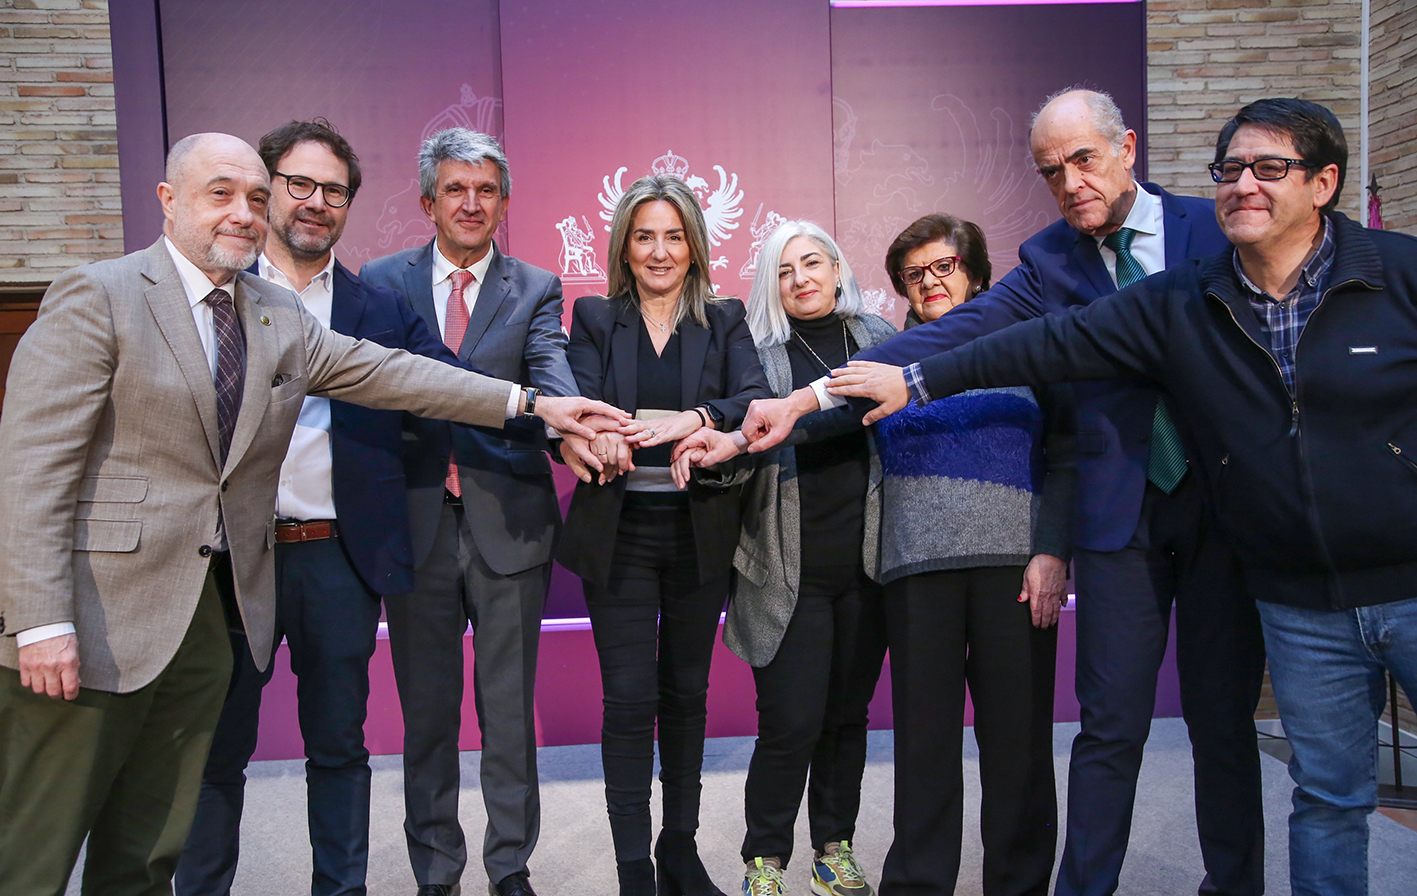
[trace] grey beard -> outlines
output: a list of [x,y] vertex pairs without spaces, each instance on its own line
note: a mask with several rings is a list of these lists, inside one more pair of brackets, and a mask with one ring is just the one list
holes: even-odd
[[285,228],[273,228],[273,234],[295,259],[304,262],[314,262],[326,256],[331,249],[335,241],[332,235],[326,238],[315,238],[303,235],[297,235]]

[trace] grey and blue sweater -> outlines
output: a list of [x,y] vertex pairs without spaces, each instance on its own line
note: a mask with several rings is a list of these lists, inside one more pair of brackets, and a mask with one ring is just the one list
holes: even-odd
[[876,424],[883,501],[880,536],[880,582],[923,572],[989,566],[1026,565],[1034,554],[1045,553],[1067,560],[1071,555],[1071,526],[1077,481],[1073,447],[1075,423],[1070,386],[1033,390],[1026,387],[973,390],[919,407],[910,405]]

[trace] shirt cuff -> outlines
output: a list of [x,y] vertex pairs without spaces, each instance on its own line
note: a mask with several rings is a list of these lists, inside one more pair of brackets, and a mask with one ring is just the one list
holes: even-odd
[[826,387],[831,377],[822,377],[810,383],[810,387],[816,396],[820,410],[828,410],[832,408],[845,406],[849,403],[845,398],[832,395],[826,391]]
[[924,406],[932,401],[919,363],[913,363],[903,368],[902,373],[913,402],[918,406]]
[[33,627],[19,632],[15,635],[17,648],[21,648],[37,642],[70,634],[75,634],[76,630],[73,624],[69,622],[61,622]]
[[505,415],[506,419],[512,419],[520,416],[519,411],[519,407],[521,396],[523,391],[520,385],[514,383],[511,387],[506,406]]

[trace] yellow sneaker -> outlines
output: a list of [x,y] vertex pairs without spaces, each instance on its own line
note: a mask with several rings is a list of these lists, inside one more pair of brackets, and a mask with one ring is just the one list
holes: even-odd
[[785,896],[787,891],[778,859],[758,857],[748,866],[743,884],[743,896]]
[[827,843],[823,854],[814,860],[811,891],[818,896],[874,896],[873,890],[867,882],[863,871],[855,858],[848,841],[843,840],[838,843]]

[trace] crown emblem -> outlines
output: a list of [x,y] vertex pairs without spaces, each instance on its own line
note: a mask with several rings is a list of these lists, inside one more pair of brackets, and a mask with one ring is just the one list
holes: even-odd
[[656,174],[670,174],[682,180],[686,178],[690,168],[688,160],[676,154],[670,149],[666,154],[655,159],[652,164],[652,171]]

